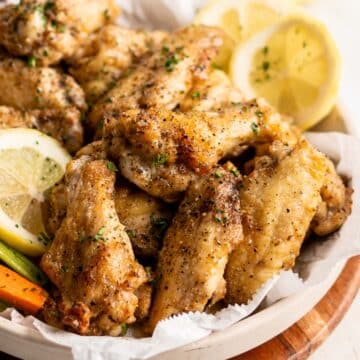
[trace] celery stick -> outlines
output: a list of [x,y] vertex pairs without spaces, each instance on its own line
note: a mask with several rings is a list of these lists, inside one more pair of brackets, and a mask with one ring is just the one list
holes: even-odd
[[15,271],[17,272],[29,280],[35,283],[40,285],[44,285],[47,281],[45,274],[32,262],[22,254],[8,246],[8,245],[1,241],[0,242],[0,260],[2,261]]

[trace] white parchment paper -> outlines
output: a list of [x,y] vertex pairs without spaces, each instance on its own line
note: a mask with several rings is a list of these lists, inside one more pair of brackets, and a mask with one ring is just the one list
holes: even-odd
[[[145,359],[168,350],[196,341],[207,336],[214,331],[221,331],[253,313],[262,301],[266,298],[266,305],[270,306],[275,301],[325,281],[330,272],[336,265],[352,256],[360,254],[360,167],[357,158],[360,154],[360,140],[354,137],[338,133],[308,133],[307,137],[313,145],[331,157],[336,164],[338,172],[349,180],[349,185],[354,189],[352,213],[339,232],[335,233],[324,241],[312,243],[303,250],[297,261],[296,268],[297,273],[290,271],[280,273],[263,286],[249,304],[240,306],[230,306],[213,315],[201,313],[182,314],[160,322],[151,338],[137,339],[131,336],[131,332],[124,338],[98,337],[84,337],[53,328],[30,316],[25,318],[14,309],[8,309],[0,315],[12,321],[37,330],[45,338],[55,343],[70,347],[76,360],[92,360]],[[199,0],[118,0],[123,9],[123,14],[119,23],[134,27],[172,29],[185,24],[190,23],[196,9],[203,1]]]

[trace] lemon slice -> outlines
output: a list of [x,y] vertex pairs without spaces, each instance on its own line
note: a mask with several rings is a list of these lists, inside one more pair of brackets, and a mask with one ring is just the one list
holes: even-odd
[[230,66],[230,76],[234,84],[243,91],[246,97],[265,97],[279,112],[292,116],[298,125],[304,130],[314,125],[329,113],[335,103],[338,91],[341,70],[340,57],[334,41],[324,25],[302,14],[297,14],[287,18],[252,38],[248,41],[235,49]]
[[201,24],[221,27],[227,35],[223,45],[217,58],[214,63],[220,68],[227,71],[232,52],[236,44],[245,40],[269,26],[279,21],[284,15],[295,9],[292,0],[210,0],[203,8],[199,10],[194,19],[194,24]]
[[271,25],[279,21],[285,15],[294,10],[294,5],[293,1],[285,0],[211,0],[204,7],[199,10],[194,19],[194,23],[200,24],[217,26],[221,28],[236,42],[244,41],[250,37]]
[[41,207],[41,203],[44,199],[43,193],[62,178],[67,163],[71,158],[57,141],[35,130],[29,129],[9,129],[0,131],[0,238],[13,247],[23,253],[32,256],[41,255],[46,248],[47,238],[44,229]]

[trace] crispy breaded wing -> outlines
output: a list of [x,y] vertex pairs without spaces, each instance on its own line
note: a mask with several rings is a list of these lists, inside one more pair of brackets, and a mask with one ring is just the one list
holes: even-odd
[[53,137],[63,144],[66,149],[71,153],[73,153],[80,149],[83,142],[83,129],[81,123],[81,114],[79,110],[75,108],[55,109],[50,109],[23,111],[4,106],[0,106],[0,129],[21,127],[24,128],[33,128]]
[[238,104],[244,102],[245,98],[241,91],[233,86],[228,76],[222,70],[211,70],[207,78],[196,81],[184,100],[180,104],[180,110],[184,112],[187,111],[220,111],[224,109]]
[[180,113],[162,109],[153,108],[146,110],[130,110],[108,119],[103,130],[103,135],[108,156],[118,161],[122,175],[148,193],[156,197],[160,197],[169,202],[176,201],[187,187],[189,183],[196,175],[205,173],[215,166],[217,162],[240,145],[260,144],[267,143],[271,149],[272,144],[282,144],[282,152],[290,150],[299,139],[286,122],[268,106],[261,102],[248,102],[224,112],[213,113],[195,112]]
[[173,212],[168,205],[142,191],[122,178],[118,183],[115,189],[115,205],[118,216],[121,222],[125,227],[127,233],[131,241],[135,255],[144,258],[156,258],[160,249],[162,239],[166,230],[170,223],[173,215]]
[[223,276],[228,257],[231,252],[243,239],[238,187],[240,176],[236,177],[231,171],[218,167],[205,177],[198,179],[191,184],[165,237],[158,264],[158,272],[157,289],[151,309],[147,329],[150,333],[159,321],[175,314],[192,311],[204,311],[206,307],[222,299],[225,294],[225,282]]
[[22,110],[43,109],[47,108],[54,109],[69,107],[75,107],[81,110],[86,110],[86,105],[84,97],[84,92],[71,76],[69,76],[56,69],[44,67],[35,67],[27,65],[25,61],[18,59],[12,58],[2,53],[0,56],[0,85],[2,89],[8,89],[0,92],[0,105],[10,106]]
[[220,29],[203,26],[189,26],[173,33],[163,42],[163,46],[150,56],[143,59],[128,76],[119,80],[113,89],[106,94],[101,101],[97,103],[89,117],[91,127],[94,129],[108,112],[121,111],[143,107],[159,106],[168,109],[174,109],[185,97],[187,92],[191,89],[193,82],[197,79],[206,77],[211,65],[211,61],[216,55],[223,42],[223,34]]
[[[58,311],[57,318],[66,327],[81,334],[94,335],[110,335],[115,336],[121,333],[123,323],[133,323],[136,319],[134,314],[138,306],[138,298],[135,293],[147,280],[147,275],[144,269],[135,259],[128,236],[115,211],[114,192],[115,173],[107,168],[107,163],[102,159],[78,164],[78,169],[68,183],[69,189],[67,195],[68,199],[66,216],[61,225],[50,248],[43,256],[41,260],[41,267],[56,286],[60,293],[60,299],[57,306]],[[50,322],[53,315],[44,313]]]
[[57,63],[61,60],[71,57],[87,36],[105,24],[114,20],[119,12],[113,0],[54,0],[50,1],[44,0],[22,0],[19,5],[10,4],[0,10],[0,44],[6,48],[11,54],[18,56],[26,56],[34,58],[40,64],[45,66]]
[[87,100],[91,102],[95,102],[106,92],[115,85],[118,79],[131,71],[130,66],[134,65],[144,56],[158,47],[166,35],[166,33],[161,31],[149,32],[128,29],[113,25],[107,25],[91,36],[75,56],[69,71],[81,85],[85,92]]
[[319,206],[311,225],[311,228],[313,232],[320,236],[325,236],[339,229],[343,224],[351,212],[352,205],[352,201],[351,197],[353,190],[345,186],[343,181],[337,173],[333,163],[327,158],[327,171],[324,179],[324,183],[321,192],[322,201]]
[[243,222],[244,240],[232,253],[226,268],[225,277],[227,284],[226,302],[231,303],[246,303],[264,283],[281,270],[286,270],[293,267],[303,241],[309,230],[312,221],[322,200],[324,180],[327,174],[329,160],[321,153],[316,150],[305,140],[301,140],[292,152],[279,162],[275,161],[259,163],[252,172],[244,178],[240,192]]
[[[115,208],[120,221],[124,225],[131,242],[135,255],[140,258],[153,259],[157,257],[163,236],[173,216],[173,209],[159,199],[152,197],[124,179],[119,176],[115,188]],[[46,222],[46,227],[48,235],[54,235],[60,227],[62,222],[66,215],[67,199],[67,192],[72,189],[65,185],[65,181],[69,183],[71,178],[75,177],[81,167],[86,162],[97,159],[106,159],[105,155],[102,150],[102,145],[101,140],[90,144],[81,149],[76,155],[76,158],[68,164],[65,179],[48,191],[45,202],[43,206]],[[115,165],[107,160],[107,166],[116,171]]]
[[56,232],[60,227],[62,222],[66,216],[68,204],[68,199],[75,190],[75,187],[78,182],[82,167],[87,163],[96,160],[103,160],[107,159],[103,150],[103,145],[101,141],[96,141],[85,146],[76,153],[74,159],[67,164],[66,171],[62,180],[57,184],[45,192],[45,200],[42,204],[43,217],[45,220],[45,225],[46,231],[51,237],[55,236]]

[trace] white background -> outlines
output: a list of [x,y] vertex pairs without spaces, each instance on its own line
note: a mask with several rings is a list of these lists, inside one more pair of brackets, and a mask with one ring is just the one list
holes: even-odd
[[[345,105],[351,116],[354,121],[353,131],[360,137],[360,0],[315,0],[312,4],[308,6],[310,11],[327,24],[335,38],[343,58],[343,75],[340,93],[341,100]],[[359,294],[341,323],[322,346],[311,356],[311,360],[360,360],[360,296]],[[356,166],[360,166],[360,159],[355,159]]]
[[342,101],[348,109],[352,118],[356,120],[354,124],[354,129],[360,137],[360,0],[314,0],[308,7],[310,11],[316,15],[316,17],[324,21],[334,36],[337,44],[342,56],[343,62],[343,74],[340,95]]

